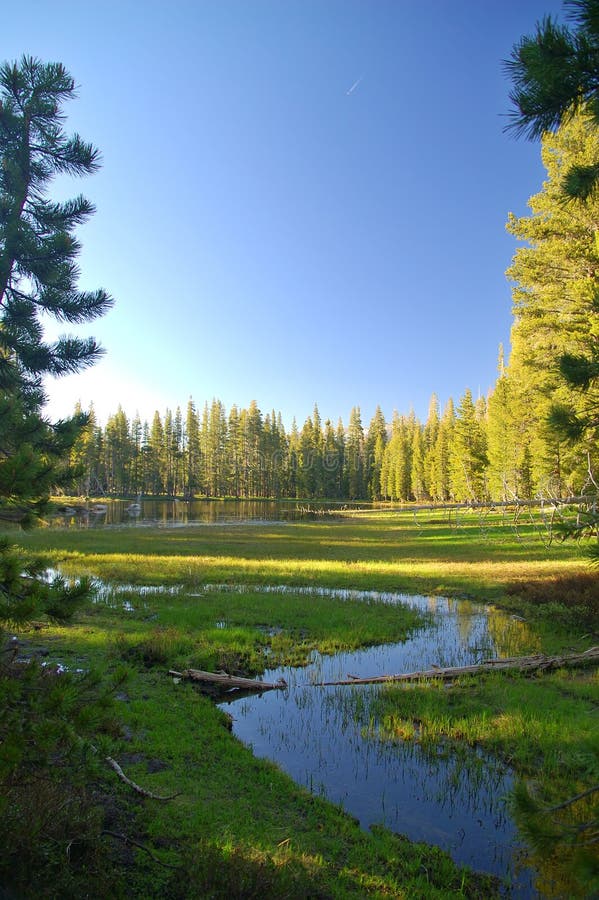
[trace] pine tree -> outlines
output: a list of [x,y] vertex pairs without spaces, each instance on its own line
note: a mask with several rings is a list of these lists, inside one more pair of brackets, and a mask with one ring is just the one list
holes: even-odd
[[453,401],[451,397],[447,402],[440,420],[434,447],[432,451],[432,463],[431,468],[432,472],[431,493],[433,499],[442,502],[453,499],[450,477],[450,455],[452,451],[453,438],[455,425],[455,411]]
[[149,441],[147,451],[147,474],[148,480],[146,492],[155,496],[162,494],[165,490],[163,457],[164,437],[164,430],[160,413],[156,410],[153,417],[149,435]]
[[3,389],[16,387],[39,404],[43,397],[41,379],[45,374],[58,375],[76,371],[96,361],[101,351],[94,339],[61,338],[53,344],[44,343],[41,316],[46,313],[59,321],[75,323],[89,321],[106,312],[112,301],[105,291],[83,292],[76,289],[78,270],[75,262],[80,246],[74,235],[75,226],[85,221],[95,209],[83,196],[64,203],[52,202],[45,196],[55,174],[83,175],[94,172],[99,166],[99,152],[77,136],[67,137],[62,127],[62,104],[75,95],[74,81],[61,64],[46,64],[25,56],[19,64],[5,64],[0,69],[0,150],[0,303],[2,327],[0,333],[0,385]]
[[419,502],[427,498],[426,467],[425,468],[426,457],[426,450],[423,429],[417,421],[412,431],[412,442],[411,455],[412,459],[411,472],[411,492],[413,499]]
[[574,423],[584,420],[594,407],[599,409],[599,386],[589,383],[587,391],[583,393],[564,379],[560,367],[560,360],[578,358],[592,360],[596,351],[599,328],[599,262],[596,224],[599,218],[599,196],[590,196],[585,203],[576,201],[564,202],[562,186],[564,174],[573,165],[585,165],[599,154],[599,132],[584,113],[571,119],[554,134],[548,132],[543,139],[542,153],[548,176],[542,190],[529,201],[531,215],[518,218],[510,216],[508,230],[526,244],[518,249],[507,275],[515,282],[513,291],[515,320],[512,330],[512,349],[507,372],[526,423],[524,441],[530,452],[534,492],[548,495],[578,492],[588,477],[589,457],[593,468],[599,463],[596,444],[592,432],[581,428],[573,435],[560,426],[564,419]]
[[299,449],[298,458],[297,487],[299,497],[306,498],[314,498],[316,495],[315,458],[317,451],[316,447],[317,443],[314,432],[314,425],[311,417],[307,416],[299,436],[298,449]]
[[87,417],[79,411],[69,420],[50,425],[42,415],[44,376],[75,372],[94,362],[102,351],[93,338],[62,337],[53,343],[44,341],[43,316],[49,316],[58,321],[77,323],[89,321],[104,313],[112,302],[106,291],[84,292],[76,289],[78,270],[75,261],[80,248],[73,230],[93,213],[93,206],[82,197],[62,203],[51,201],[46,194],[56,174],[82,175],[94,172],[99,164],[99,152],[76,135],[68,137],[63,130],[63,104],[74,97],[74,81],[60,63],[45,64],[28,56],[19,62],[0,66],[0,441],[2,448],[0,463],[0,516],[26,524],[42,513],[51,490],[70,479],[71,474],[65,462]]
[[324,427],[323,470],[323,497],[330,499],[338,499],[340,496],[340,477],[339,472],[342,465],[342,459],[336,433],[330,420],[326,419]]
[[[549,15],[536,25],[535,35],[522,37],[515,45],[510,58],[506,63],[506,70],[514,83],[510,97],[513,107],[508,129],[532,139],[537,139],[565,124],[584,109],[590,114],[592,127],[596,130],[599,125],[599,10],[597,0],[566,0],[565,7],[569,12],[574,28],[560,25]],[[571,161],[565,170],[562,188],[566,197],[585,201],[595,192],[599,179],[599,155],[594,155],[585,160]]]
[[408,501],[411,497],[411,474],[412,452],[411,432],[408,419],[394,411],[391,437],[385,449],[381,471],[381,492],[386,499]]
[[363,427],[361,419],[361,412],[359,407],[353,407],[351,411],[346,439],[345,456],[348,486],[348,498],[353,500],[366,498],[365,450],[365,443]]
[[478,411],[473,401],[471,391],[467,389],[461,399],[456,414],[452,440],[449,451],[449,469],[452,498],[462,501],[479,501],[485,499],[487,495],[485,472],[487,464],[486,437],[480,407]]
[[424,479],[426,496],[432,499],[433,495],[434,473],[434,451],[440,422],[439,403],[437,395],[433,394],[430,399],[429,403],[428,414],[423,433],[424,447]]
[[339,459],[338,476],[338,496],[344,498],[348,498],[348,490],[347,469],[346,458],[347,454],[346,439],[346,431],[341,417],[339,417],[336,429],[336,442]]
[[[76,372],[96,361],[101,351],[95,340],[65,336],[51,343],[44,339],[44,317],[49,316],[60,322],[85,323],[104,313],[112,302],[105,291],[87,292],[78,291],[76,258],[80,248],[73,230],[93,213],[93,206],[82,197],[62,203],[50,201],[47,192],[55,174],[82,175],[96,171],[99,152],[76,135],[68,138],[63,129],[63,104],[74,97],[74,81],[62,65],[24,57],[20,62],[0,66],[0,447],[0,517],[28,525],[45,510],[50,492],[73,481],[68,462],[78,436],[89,420],[81,411],[65,421],[50,424],[43,415],[43,377]],[[71,845],[65,830],[56,829],[55,823],[76,808],[76,784],[89,780],[84,737],[94,730],[97,687],[91,674],[50,678],[38,664],[15,665],[13,652],[3,652],[0,673],[0,779],[2,785],[0,841],[4,852],[0,880],[10,895],[31,884],[31,879],[59,888],[56,880]],[[32,562],[3,540],[0,544],[0,625],[16,629],[41,616],[66,622],[89,595],[89,583],[83,580],[71,584],[61,577],[49,582],[43,564]],[[51,784],[59,801],[42,806]],[[81,832],[77,821],[69,821],[70,835]],[[84,841],[91,844],[92,830],[88,826]],[[29,863],[29,871],[23,872],[23,859]],[[91,819],[87,807],[81,819]]]
[[373,499],[379,499],[380,493],[381,470],[384,452],[387,441],[387,426],[381,409],[378,405],[369,425],[365,445],[365,478],[367,486],[368,496]]
[[487,442],[488,468],[487,474],[490,497],[504,502],[532,498],[532,485],[530,459],[530,435],[527,423],[529,413],[526,408],[525,398],[504,366],[503,347],[500,347],[498,378],[489,398],[486,428]]
[[142,474],[143,470],[142,461],[142,452],[143,426],[138,412],[137,411],[131,423],[130,436],[131,460],[129,470],[129,490],[134,494],[140,494],[142,490]]
[[312,421],[313,427],[312,437],[313,443],[312,467],[313,485],[313,496],[323,498],[326,494],[324,484],[324,438],[321,419],[317,403],[314,404]]
[[184,453],[185,459],[184,496],[192,500],[200,490],[200,449],[199,420],[196,408],[191,396],[188,401],[186,412],[185,427]]
[[[76,135],[68,137],[62,128],[62,105],[74,96],[74,81],[61,64],[46,64],[25,56],[20,62],[0,66],[0,434],[3,450],[0,477],[0,513],[24,523],[42,511],[54,479],[59,480],[62,454],[67,452],[87,418],[77,413],[70,422],[49,426],[40,414],[44,399],[43,377],[75,372],[95,361],[102,351],[93,339],[63,337],[52,343],[44,341],[43,316],[71,323],[87,322],[106,312],[112,301],[105,291],[81,292],[75,287],[78,273],[75,261],[80,248],[73,230],[93,213],[93,206],[81,196],[64,203],[52,202],[46,195],[55,174],[83,175],[96,171],[99,163],[99,152]],[[9,471],[15,472],[11,489]]]
[[262,414],[255,400],[252,400],[243,418],[243,434],[245,450],[246,468],[246,488],[245,497],[259,497],[263,492],[264,461],[263,446],[263,421]]
[[242,491],[242,459],[241,436],[240,418],[239,411],[236,405],[233,405],[229,413],[227,434],[226,453],[229,490],[233,497],[240,498]]
[[128,420],[120,404],[116,413],[108,418],[105,430],[104,455],[108,487],[109,493],[120,495],[126,494],[130,491],[129,476],[129,471],[131,460],[131,441]]
[[209,460],[208,479],[208,493],[215,497],[224,496],[228,491],[226,458],[227,436],[227,429],[226,412],[222,401],[214,398],[211,405],[209,417],[207,451]]
[[287,475],[287,488],[286,493],[291,497],[301,497],[301,492],[299,474],[301,456],[300,439],[299,431],[295,417],[293,417],[291,429],[289,437]]

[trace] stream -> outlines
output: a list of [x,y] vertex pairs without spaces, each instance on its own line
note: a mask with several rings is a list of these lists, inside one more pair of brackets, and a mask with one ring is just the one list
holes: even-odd
[[[524,864],[525,850],[507,808],[506,797],[513,785],[513,774],[504,763],[477,750],[457,756],[448,746],[425,750],[417,741],[383,740],[377,735],[377,723],[370,720],[369,699],[382,685],[316,686],[319,682],[343,679],[349,674],[361,677],[414,671],[437,665],[442,667],[477,663],[496,656],[522,655],[539,650],[538,640],[526,623],[501,611],[468,601],[384,593],[316,589],[316,594],[409,605],[429,614],[433,622],[414,632],[406,641],[332,656],[313,655],[308,666],[299,668],[284,667],[265,671],[264,681],[286,680],[288,688],[218,704],[233,717],[233,734],[253,749],[254,755],[272,760],[302,786],[336,804],[358,819],[364,830],[377,823],[412,840],[435,844],[449,853],[456,863],[498,875],[507,882],[510,898],[535,898],[534,872]],[[298,588],[272,587],[265,590],[298,592]],[[242,587],[214,586],[213,590],[246,590]]]

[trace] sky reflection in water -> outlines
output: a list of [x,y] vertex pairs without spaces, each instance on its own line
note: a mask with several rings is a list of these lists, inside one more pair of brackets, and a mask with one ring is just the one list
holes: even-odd
[[381,741],[370,727],[369,698],[381,686],[317,687],[316,682],[343,679],[349,674],[363,677],[425,669],[432,665],[451,666],[481,662],[492,657],[517,655],[537,651],[539,643],[527,625],[498,610],[466,601],[400,595],[321,590],[317,593],[406,604],[432,613],[433,624],[416,632],[406,642],[324,657],[315,653],[308,668],[282,668],[265,672],[265,681],[284,677],[289,686],[287,692],[275,691],[220,705],[233,715],[233,734],[252,747],[254,754],[273,760],[298,783],[338,804],[358,819],[363,828],[379,823],[414,840],[436,844],[450,853],[456,862],[508,878],[512,882],[509,897],[535,897],[530,870],[518,871],[522,848],[504,802],[512,784],[512,774],[502,763],[474,750],[466,760],[456,757],[444,747],[425,751],[417,742]]

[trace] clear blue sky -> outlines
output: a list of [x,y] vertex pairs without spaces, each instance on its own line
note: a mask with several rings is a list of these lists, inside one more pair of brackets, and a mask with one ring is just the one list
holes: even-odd
[[102,0],[25,0],[2,13],[2,56],[11,61],[25,53],[65,64],[79,86],[79,98],[67,105],[67,126],[101,148],[104,168],[93,177],[56,186],[62,197],[82,192],[97,204],[97,214],[80,231],[82,288],[105,287],[115,298],[114,310],[82,331],[97,336],[108,352],[92,371],[49,384],[49,414],[68,415],[78,399],[103,419],[120,402],[128,415],[150,419],[154,411],[220,398],[228,408],[255,400],[263,411],[280,410],[287,425],[295,414],[301,423],[317,401],[322,418],[348,420],[351,406],[360,405],[365,426],[379,403],[388,419],[395,409],[425,418],[431,393],[458,401],[466,388],[484,394],[495,381],[498,343],[508,344],[512,316],[510,289],[504,275],[516,245],[504,228],[509,210],[521,215],[544,179],[539,147],[504,135],[510,85],[501,68],[514,43],[546,13],[562,13],[556,0],[176,0]]

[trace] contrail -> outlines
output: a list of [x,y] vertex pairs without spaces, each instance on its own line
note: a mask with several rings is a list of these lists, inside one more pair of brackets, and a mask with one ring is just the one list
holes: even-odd
[[350,88],[346,91],[346,95],[351,95],[361,82],[363,79],[363,75],[358,78]]

